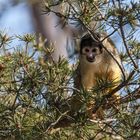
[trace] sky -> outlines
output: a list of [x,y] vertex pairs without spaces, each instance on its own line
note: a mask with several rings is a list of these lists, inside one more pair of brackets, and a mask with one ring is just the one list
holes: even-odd
[[[0,0],[0,31],[3,31],[7,33],[11,36],[16,35],[22,35],[28,33],[33,33],[34,31],[32,24],[31,12],[29,6],[24,2],[20,3],[17,5],[11,6],[10,1],[11,0]],[[121,52],[125,52],[121,38],[117,35],[113,35],[112,38],[117,47],[120,53]],[[9,45],[11,46],[15,46],[22,45],[22,42],[17,39],[16,39]],[[135,35],[138,40],[140,37],[140,31],[138,30]],[[127,0],[125,1],[129,2],[131,1]],[[136,0],[135,0],[133,1],[138,1]],[[127,27],[126,31],[128,29]]]
[[29,6],[24,2],[23,4],[23,2],[16,5],[11,5],[10,0],[0,0],[0,32],[2,32],[6,33],[10,36],[14,37],[14,41],[13,41],[6,47],[10,46],[9,47],[12,52],[11,48],[15,48],[17,46],[22,46],[23,42],[19,41],[20,40],[13,36],[28,34],[26,33],[33,33],[34,31],[32,24],[31,12]]
[[18,34],[23,35],[21,34],[29,33],[33,32],[33,28],[31,23],[32,23],[31,13],[29,8],[27,4],[25,3],[21,3],[17,5],[13,6],[9,5],[11,4],[7,4],[9,0],[0,0],[0,30],[5,31],[9,34],[11,35]]
[[[32,24],[31,12],[29,6],[24,2],[20,3],[17,5],[12,6],[11,2],[10,1],[12,0],[0,0],[0,31],[3,31],[7,33],[12,36],[15,35],[22,35],[28,33],[33,33],[34,31]],[[115,35],[115,36],[112,37],[116,45],[120,47],[117,48],[120,49],[120,51],[122,51],[124,50],[121,50],[122,43],[123,42],[118,41],[118,39],[119,37]],[[126,0],[126,2],[130,2],[130,0]],[[135,35],[138,36],[140,36],[139,33]],[[139,0],[135,0],[133,1],[137,1]],[[18,42],[13,42],[16,43]]]

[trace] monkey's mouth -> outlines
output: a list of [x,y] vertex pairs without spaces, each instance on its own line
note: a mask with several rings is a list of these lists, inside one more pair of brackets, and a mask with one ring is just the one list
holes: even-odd
[[87,61],[91,63],[94,62],[95,62],[95,57],[87,57]]

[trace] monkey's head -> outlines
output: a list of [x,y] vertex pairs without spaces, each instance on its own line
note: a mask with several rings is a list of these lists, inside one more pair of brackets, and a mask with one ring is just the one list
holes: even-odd
[[[102,61],[102,59],[101,55],[103,50],[101,49],[103,49],[101,43],[96,41],[88,34],[86,34],[86,35],[82,37],[80,44],[80,59],[81,57],[82,61],[85,61],[92,64],[96,63],[96,64]],[[97,37],[99,38],[98,34]]]

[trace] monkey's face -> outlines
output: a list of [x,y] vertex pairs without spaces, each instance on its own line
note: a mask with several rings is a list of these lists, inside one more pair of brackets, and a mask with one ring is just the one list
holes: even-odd
[[99,63],[101,60],[101,52],[102,54],[100,47],[96,44],[91,44],[94,46],[84,46],[81,51],[81,54],[82,56],[87,62],[92,63]]
[[81,39],[80,48],[80,57],[84,63],[87,63],[96,64],[100,62],[101,62],[103,57],[102,58],[102,53],[103,49],[101,43],[97,42],[94,40],[93,41],[92,37],[88,34],[86,35]]

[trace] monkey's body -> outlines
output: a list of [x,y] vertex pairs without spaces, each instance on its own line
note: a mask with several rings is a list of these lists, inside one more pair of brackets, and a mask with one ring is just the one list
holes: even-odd
[[[105,50],[105,48],[102,48],[98,50],[90,51],[90,50],[92,47],[92,45],[96,45],[96,43],[92,40],[90,36],[84,40],[83,47],[81,50],[80,54],[79,59],[79,65],[77,69],[77,73],[75,79],[75,87],[79,89],[84,88],[84,90],[89,91],[93,88],[97,86],[98,86],[98,79],[101,79],[110,82],[114,83],[114,86],[111,88],[107,88],[107,91],[104,93],[106,94],[111,90],[118,85],[121,79],[121,77],[122,73],[120,68],[119,65],[121,66],[121,62],[119,56],[119,55],[112,41],[107,39],[104,40],[103,44],[106,48],[109,52],[109,53]],[[92,110],[94,106],[94,101],[91,101],[91,102],[87,104],[87,112],[89,117],[92,118],[93,114],[92,115]],[[102,118],[103,118],[103,110],[101,109],[99,109],[96,114],[97,114],[97,117]],[[77,106],[80,105],[79,96],[75,96],[75,105],[74,109],[76,108],[76,101],[78,105]],[[88,44],[88,42],[84,43],[89,39],[94,43],[90,43]],[[118,98],[117,92],[113,97]],[[86,50],[86,52],[84,49],[84,51],[82,50],[85,46]],[[113,55],[113,57],[109,54],[110,52]],[[98,46],[93,46],[93,48],[96,47],[100,47]],[[87,59],[87,57],[91,57],[90,59]],[[88,45],[91,45],[90,48]],[[97,53],[94,53],[92,52],[96,52]],[[98,42],[97,45],[99,45]],[[82,51],[84,52],[82,53],[81,53]],[[93,55],[92,57],[92,53],[93,53]],[[113,58],[114,56],[115,60]],[[88,48],[89,50],[86,49]]]
[[97,77],[98,78],[106,79],[111,81],[111,80],[115,82],[117,82],[121,80],[121,71],[117,63],[115,62],[114,62],[113,58],[110,57],[112,56],[107,56],[111,58],[107,58],[105,56],[101,63],[95,64],[90,64],[82,63],[80,60],[80,64],[78,69],[80,69],[80,73],[79,73],[81,78],[79,79],[81,79],[81,83],[85,90],[89,90],[93,88],[96,84]]

